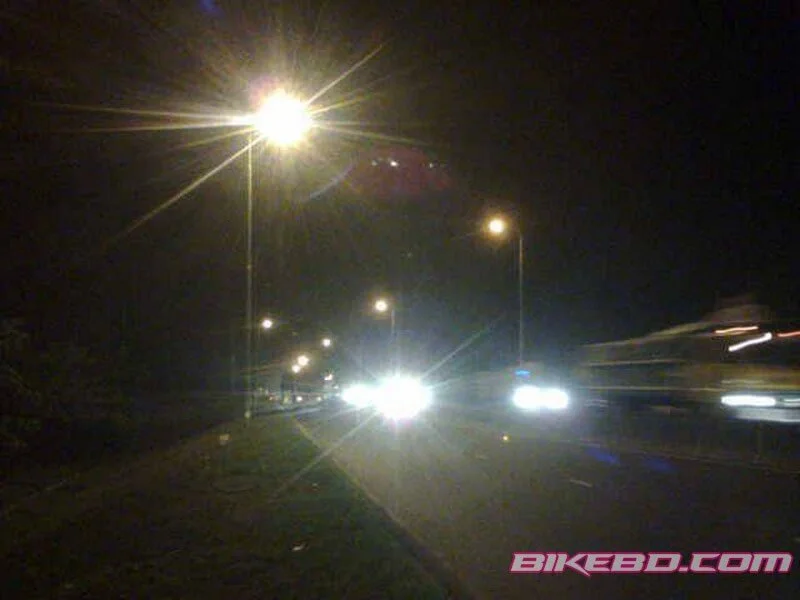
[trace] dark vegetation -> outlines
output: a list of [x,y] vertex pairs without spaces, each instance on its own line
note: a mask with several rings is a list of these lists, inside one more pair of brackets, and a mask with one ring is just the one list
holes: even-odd
[[0,452],[4,459],[26,457],[41,460],[61,460],[81,454],[89,454],[111,449],[122,440],[132,421],[132,401],[123,390],[126,376],[123,358],[71,343],[37,339],[26,331],[25,324],[18,320],[4,320],[0,325]]

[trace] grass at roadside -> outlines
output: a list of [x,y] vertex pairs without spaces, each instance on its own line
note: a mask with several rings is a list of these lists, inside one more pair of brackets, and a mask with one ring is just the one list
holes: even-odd
[[[30,537],[18,547],[6,547],[2,556],[3,598],[77,598],[81,597],[150,598],[358,598],[446,598],[444,591],[395,537],[379,511],[326,460],[307,469],[317,456],[317,449],[295,429],[290,416],[275,416],[217,430],[179,458],[157,461],[124,486],[99,494],[89,490],[52,499],[60,504],[49,508],[40,501],[37,511],[48,513],[51,523],[45,535]],[[37,515],[28,511],[21,517],[34,526]],[[51,521],[65,515],[54,527]]]

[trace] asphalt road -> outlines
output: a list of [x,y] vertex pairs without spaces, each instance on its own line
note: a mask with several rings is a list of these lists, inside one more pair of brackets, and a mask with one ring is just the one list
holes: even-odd
[[[800,500],[799,462],[794,447],[781,447],[782,461],[772,461],[776,468],[760,466],[755,426],[739,427],[729,436],[711,422],[687,435],[686,422],[658,414],[639,424],[661,434],[648,444],[624,443],[636,440],[634,422],[615,425],[606,417],[584,415],[546,419],[494,410],[468,411],[438,406],[417,421],[397,427],[365,412],[357,415],[332,408],[299,417],[308,435],[424,546],[443,563],[479,598],[573,599],[594,598],[666,598],[784,599],[800,597]],[[797,555],[790,575],[595,575],[588,579],[578,573],[510,575],[508,571],[514,551],[563,551],[696,552],[719,551],[787,551]],[[740,446],[736,452],[714,452],[710,440],[730,437]],[[778,438],[795,435],[785,429]]]

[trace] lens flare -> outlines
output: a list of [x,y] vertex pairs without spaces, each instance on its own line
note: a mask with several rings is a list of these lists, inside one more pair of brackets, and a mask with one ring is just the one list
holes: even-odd
[[383,381],[378,390],[376,401],[376,407],[384,416],[396,420],[410,419],[418,415],[430,405],[432,398],[432,392],[421,381],[413,377],[398,375],[389,378]]

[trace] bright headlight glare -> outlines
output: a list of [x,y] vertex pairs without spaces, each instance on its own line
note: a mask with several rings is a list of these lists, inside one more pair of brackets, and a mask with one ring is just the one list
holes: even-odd
[[512,401],[515,406],[523,410],[537,410],[541,409],[556,410],[562,410],[567,408],[569,404],[569,398],[567,393],[563,390],[556,388],[541,388],[537,386],[529,385],[523,385],[515,389],[512,397]]
[[376,394],[376,389],[365,384],[356,384],[344,389],[342,393],[342,399],[348,404],[356,408],[366,408],[373,404]]
[[376,401],[376,408],[385,416],[397,420],[413,418],[430,405],[432,398],[432,392],[418,380],[412,377],[402,376],[396,376],[383,381],[378,390]]
[[528,410],[538,408],[537,398],[539,389],[534,386],[520,386],[513,392],[512,400],[515,406],[521,409]]
[[776,398],[769,396],[764,396],[749,394],[735,394],[722,396],[721,401],[723,405],[734,407],[773,407],[777,403]]

